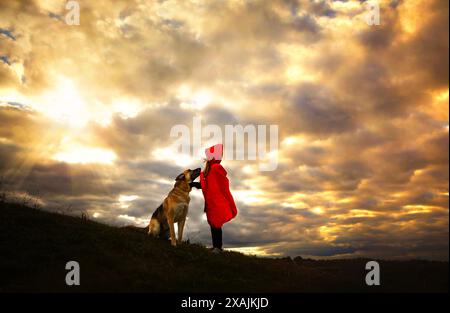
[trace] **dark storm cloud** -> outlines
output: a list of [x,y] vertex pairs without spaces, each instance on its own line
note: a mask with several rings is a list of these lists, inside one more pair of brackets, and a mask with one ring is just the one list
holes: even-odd
[[[344,255],[351,255],[357,251],[355,248],[348,246],[341,247],[337,246],[324,245],[322,246],[312,246],[310,247],[306,246],[295,248],[289,249],[289,254],[294,255],[302,255],[322,257],[326,257]],[[272,251],[276,252],[277,250]]]
[[8,166],[8,165],[12,164],[20,149],[20,148],[13,144],[9,143],[3,144],[5,143],[1,143],[0,146],[0,168],[2,172],[6,170]]
[[129,171],[134,173],[137,175],[142,174],[144,175],[148,173],[154,173],[162,177],[171,178],[178,176],[184,169],[178,166],[171,164],[167,164],[166,162],[158,161],[140,161],[134,162],[125,161],[121,165],[125,167]]
[[118,155],[127,159],[149,154],[151,148],[168,142],[170,135],[170,129],[175,125],[180,124],[184,125],[192,123],[192,118],[176,104],[172,104],[158,109],[147,109],[134,118],[124,118],[118,115],[114,115],[111,125],[105,127],[93,124],[92,131],[98,142],[105,146],[113,149]]
[[62,21],[62,16],[58,14],[51,12],[49,12],[48,15],[49,17],[57,20]]
[[316,34],[320,32],[320,27],[312,16],[305,14],[306,15],[296,17],[293,22],[296,28],[300,31],[306,31],[311,33]]
[[340,133],[349,131],[355,128],[355,121],[351,111],[343,109],[337,100],[337,96],[325,88],[327,87],[311,84],[302,84],[298,89],[293,97],[291,104],[285,108],[286,118],[289,118],[287,127],[295,127],[292,132],[302,132],[319,136],[324,135],[328,135],[332,133]]
[[0,56],[0,61],[1,61],[5,64],[9,66],[11,65],[11,63],[8,57],[6,56]]
[[16,37],[14,36],[12,31],[10,30],[0,28],[0,34],[5,36],[6,37],[15,41],[16,41]]

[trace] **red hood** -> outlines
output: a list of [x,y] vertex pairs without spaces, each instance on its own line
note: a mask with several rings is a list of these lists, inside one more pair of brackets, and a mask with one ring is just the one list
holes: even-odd
[[205,154],[208,160],[221,160],[223,156],[223,144],[217,144],[213,146],[206,149],[205,150]]

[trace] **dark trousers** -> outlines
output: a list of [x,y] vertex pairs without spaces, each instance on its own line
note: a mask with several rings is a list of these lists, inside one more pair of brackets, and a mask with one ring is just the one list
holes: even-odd
[[215,228],[211,226],[211,230],[212,242],[214,248],[217,248],[222,249],[222,229],[220,228]]

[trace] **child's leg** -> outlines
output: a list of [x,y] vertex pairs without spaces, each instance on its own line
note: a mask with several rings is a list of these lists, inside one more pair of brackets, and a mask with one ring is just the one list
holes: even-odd
[[222,249],[222,228],[218,228],[217,231],[217,248]]
[[215,228],[211,226],[211,231],[213,247],[216,248],[222,249],[222,229],[220,228]]
[[212,243],[213,247],[216,247],[217,241],[216,228],[215,228],[211,226],[210,225],[211,233]]

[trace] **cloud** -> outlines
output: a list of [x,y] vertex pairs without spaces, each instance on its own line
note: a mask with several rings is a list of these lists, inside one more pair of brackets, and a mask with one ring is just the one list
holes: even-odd
[[16,37],[14,36],[12,31],[5,29],[1,29],[0,27],[0,34],[3,35],[8,38],[12,40],[16,41]]
[[322,86],[310,84],[304,84],[299,86],[290,106],[285,109],[288,118],[290,117],[289,125],[296,125],[294,131],[317,134],[316,135],[350,131],[356,126],[351,111],[340,107],[339,103],[336,102],[336,97],[333,93],[329,92]]
[[11,63],[8,57],[6,56],[0,56],[0,61],[1,61],[5,64],[9,66],[11,65]]

